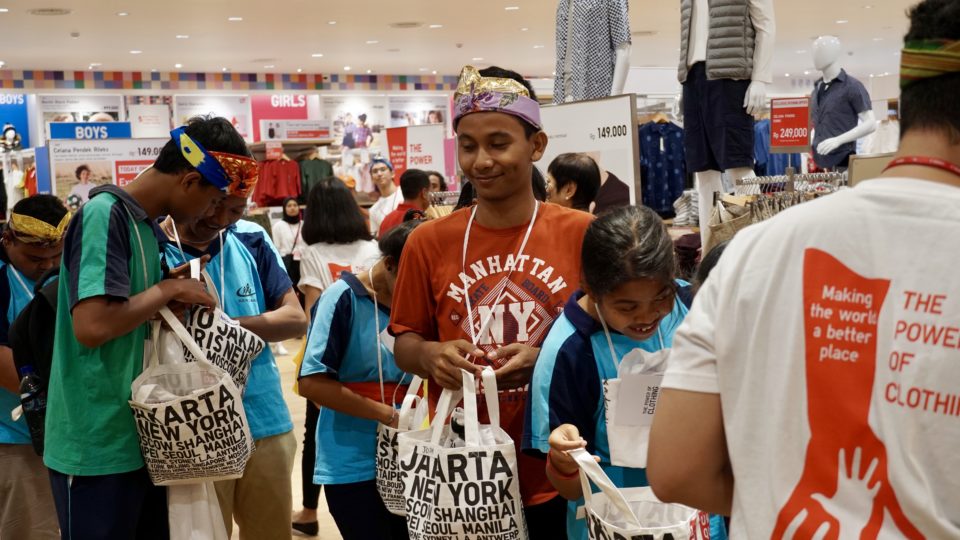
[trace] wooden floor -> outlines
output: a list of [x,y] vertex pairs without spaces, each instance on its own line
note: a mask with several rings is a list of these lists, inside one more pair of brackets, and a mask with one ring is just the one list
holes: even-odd
[[[289,351],[290,355],[277,357],[277,364],[281,374],[284,396],[291,414],[298,448],[292,476],[293,496],[293,505],[295,513],[301,506],[302,488],[300,471],[302,454],[303,428],[305,413],[305,402],[303,398],[293,393],[292,388],[296,378],[295,367],[292,361],[293,354],[298,351],[302,343],[302,340],[292,340],[284,343],[284,347]],[[342,540],[332,518],[328,512],[324,496],[321,494],[318,511],[320,530],[318,537],[323,540]],[[239,539],[237,527],[234,523],[232,539]],[[305,537],[290,535],[295,539]]]

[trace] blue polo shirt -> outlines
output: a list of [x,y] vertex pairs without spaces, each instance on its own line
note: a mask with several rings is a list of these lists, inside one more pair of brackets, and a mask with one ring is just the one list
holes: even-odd
[[[390,316],[389,308],[375,303],[355,275],[345,271],[340,278],[324,291],[317,304],[299,377],[321,374],[328,375],[342,383],[365,382],[378,382],[377,347],[376,326],[374,316],[378,317],[382,339],[381,355],[384,382],[398,382],[404,374],[395,364],[391,337],[387,332]],[[316,459],[314,483],[318,485],[356,483],[375,479],[375,458],[377,422],[352,416],[322,406],[316,430]]]
[[[8,262],[4,249],[0,254],[0,346],[10,347],[9,336],[9,328],[18,315],[32,299],[35,283],[17,270]],[[10,411],[20,405],[19,395],[0,388],[0,444],[31,444],[29,430],[24,417],[15,422],[11,419]]]
[[841,69],[835,80],[825,83],[822,78],[818,80],[812,93],[810,110],[814,135],[812,147],[814,151],[814,160],[819,167],[826,168],[838,167],[849,155],[856,153],[856,143],[852,142],[839,146],[832,154],[822,155],[815,150],[822,141],[850,131],[858,125],[860,113],[870,110],[872,106],[869,95],[863,84]]
[[[206,268],[220,296],[223,311],[232,318],[256,316],[275,309],[292,284],[282,264],[282,258],[263,228],[252,222],[241,220],[223,231],[223,250],[219,240],[214,240],[203,253],[184,244],[182,254],[175,242],[164,242],[164,256],[170,269],[208,253],[212,257]],[[280,374],[270,347],[264,347],[263,351],[253,360],[243,401],[252,436],[256,440],[288,432],[293,428],[289,411],[283,397]],[[221,268],[225,269],[223,286],[220,280]]]
[[[574,424],[587,442],[587,451],[601,458],[601,466],[617,487],[638,487],[648,485],[644,469],[618,467],[611,464],[607,432],[602,381],[616,378],[620,359],[636,348],[651,352],[660,350],[660,336],[665,347],[671,347],[674,334],[688,311],[679,295],[675,300],[673,310],[660,322],[658,334],[644,341],[636,341],[616,332],[610,333],[618,359],[614,364],[602,326],[576,303],[585,294],[578,290],[568,301],[561,316],[555,321],[542,346],[530,386],[522,448],[546,454],[549,450],[548,438],[552,430],[564,423]],[[587,540],[586,520],[576,518],[578,508],[585,504],[581,500],[568,502],[567,523],[568,537],[572,540]],[[722,521],[715,523],[719,518],[711,518],[711,538],[722,538]],[[685,287],[686,283],[678,280],[678,285]]]

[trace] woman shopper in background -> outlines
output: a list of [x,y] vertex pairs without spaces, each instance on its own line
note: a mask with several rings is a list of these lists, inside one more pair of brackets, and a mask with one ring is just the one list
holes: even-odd
[[[305,309],[310,320],[312,309],[323,292],[335,282],[343,271],[353,272],[359,274],[371,267],[380,257],[380,252],[367,227],[365,219],[350,190],[340,179],[329,177],[319,181],[309,192],[301,233],[304,244],[301,251],[299,289],[303,293]],[[318,529],[317,508],[321,488],[313,483],[316,453],[316,428],[320,410],[307,399],[302,467],[303,509],[294,515],[292,525],[295,530],[307,534],[316,534]]]

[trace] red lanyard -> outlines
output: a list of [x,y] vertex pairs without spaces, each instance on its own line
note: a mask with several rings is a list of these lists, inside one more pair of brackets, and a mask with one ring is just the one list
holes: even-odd
[[898,158],[892,161],[886,166],[885,171],[891,168],[904,165],[913,165],[929,167],[944,170],[960,177],[960,166],[941,159],[922,156],[907,156]]

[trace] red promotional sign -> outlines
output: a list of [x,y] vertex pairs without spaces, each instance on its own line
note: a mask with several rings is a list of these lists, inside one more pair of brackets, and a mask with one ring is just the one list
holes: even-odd
[[115,181],[118,186],[123,187],[131,182],[144,170],[153,165],[154,160],[131,160],[127,161],[115,161]]
[[394,176],[397,180],[407,168],[407,148],[408,132],[406,127],[400,127],[396,128],[390,128],[386,130],[387,134],[387,142],[389,150],[389,158],[394,167]]
[[253,131],[254,141],[261,141],[260,126],[260,120],[303,120],[308,119],[308,103],[307,96],[303,94],[274,94],[272,95],[255,95],[251,97],[251,102],[253,122]]
[[283,147],[281,142],[277,141],[266,141],[265,146],[266,160],[277,160],[282,158],[283,152]]
[[809,134],[809,97],[801,98],[779,98],[771,100],[771,134],[770,149],[771,153],[785,153],[804,152],[809,150],[810,143]]

